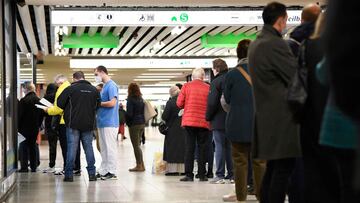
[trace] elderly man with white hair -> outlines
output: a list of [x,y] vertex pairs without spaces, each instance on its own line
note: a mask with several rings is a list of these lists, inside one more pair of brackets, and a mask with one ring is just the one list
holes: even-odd
[[205,73],[202,68],[197,68],[193,70],[192,77],[192,81],[185,84],[182,88],[177,100],[177,106],[184,110],[182,121],[182,127],[184,127],[186,132],[185,141],[185,172],[186,176],[179,181],[193,181],[194,175],[193,171],[194,165],[194,159],[195,147],[197,143],[199,147],[198,168],[198,172],[200,181],[207,181],[208,179],[205,175],[206,171],[205,166],[208,148],[207,142],[209,135],[209,129],[210,127],[209,122],[206,121],[205,117],[207,105],[207,99],[209,92],[209,85],[204,82]]
[[21,168],[19,172],[29,172],[28,166],[28,162],[30,159],[30,167],[32,172],[36,172],[37,165],[36,148],[37,148],[36,143],[37,138],[42,121],[44,113],[40,109],[36,108],[35,104],[40,104],[39,99],[35,92],[35,85],[31,82],[25,82],[22,87],[24,91],[25,97],[21,99],[19,103],[18,114],[18,130],[26,139],[21,145],[22,150],[20,150],[21,159],[20,160],[21,164]]

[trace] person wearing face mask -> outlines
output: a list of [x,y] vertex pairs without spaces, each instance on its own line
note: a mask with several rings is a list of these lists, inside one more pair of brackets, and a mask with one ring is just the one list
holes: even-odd
[[118,87],[116,83],[109,77],[106,67],[102,66],[98,66],[94,71],[95,79],[97,83],[103,82],[103,88],[101,92],[101,106],[98,110],[97,115],[97,126],[99,134],[99,140],[102,160],[99,172],[97,175],[97,177],[103,180],[112,179],[112,180],[117,179],[116,173],[117,157],[117,139],[119,124],[119,117],[118,113],[119,109],[118,104]]
[[293,172],[295,166],[296,158],[301,157],[301,150],[299,132],[299,127],[295,120],[286,98],[286,93],[291,80],[295,74],[297,65],[297,61],[286,42],[282,37],[281,33],[286,27],[287,17],[286,6],[277,2],[272,2],[265,6],[262,15],[264,23],[263,29],[255,41],[250,44],[248,55],[249,61],[249,65],[254,91],[256,112],[255,117],[254,152],[254,157],[263,160],[267,160],[266,170],[263,178],[261,190],[260,202],[279,203],[285,201],[286,194],[289,184],[289,178]]
[[[58,131],[59,139],[60,144],[63,158],[63,170],[59,172],[56,172],[55,175],[61,175],[64,173],[66,164],[67,144],[66,133],[66,129],[65,122],[63,116],[63,109],[62,109],[57,105],[57,101],[59,97],[64,90],[71,85],[66,76],[65,76],[61,74],[55,77],[55,84],[58,88],[55,95],[54,105],[44,110],[48,115],[53,116],[61,116],[60,121],[57,121],[57,120],[53,118],[52,123],[52,128],[54,128],[54,130]],[[80,150],[79,148],[76,158],[74,170],[75,170],[75,175],[80,175]]]

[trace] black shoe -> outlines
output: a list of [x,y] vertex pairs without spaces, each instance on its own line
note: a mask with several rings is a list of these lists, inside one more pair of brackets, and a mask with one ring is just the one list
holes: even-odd
[[100,178],[99,179],[103,176],[99,173],[97,173],[96,176],[96,178]]
[[73,182],[73,180],[74,182],[73,177],[67,177],[65,176],[63,181],[66,182]]
[[18,172],[21,173],[25,173],[29,172],[29,169],[25,168],[26,169],[19,169]]
[[206,177],[201,178],[199,180],[200,182],[204,182],[208,181],[208,178]]
[[180,173],[166,173],[165,176],[180,176]]
[[185,182],[192,182],[195,180],[193,178],[186,176],[185,177],[180,179],[180,181]]
[[197,179],[199,179],[199,174],[196,174],[195,177]]
[[37,169],[31,169],[32,174],[33,173],[37,172]]
[[97,176],[95,175],[90,175],[89,177],[89,181],[97,181]]
[[73,173],[74,176],[81,176],[81,169],[77,170],[74,170]]
[[212,173],[207,173],[206,177],[210,179],[214,178],[214,174]]
[[116,175],[111,173],[108,173],[100,178],[103,180],[109,180],[109,179],[113,180],[117,180],[117,176]]

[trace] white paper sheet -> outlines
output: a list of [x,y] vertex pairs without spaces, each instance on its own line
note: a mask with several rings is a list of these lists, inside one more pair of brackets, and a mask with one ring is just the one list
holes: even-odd
[[53,104],[44,98],[43,97],[40,101],[40,103],[48,107],[52,107],[53,105]]
[[45,110],[45,109],[49,107],[43,105],[35,104],[35,105],[37,108]]
[[26,138],[22,135],[23,134],[18,133],[18,140],[17,138],[18,142],[18,146],[21,142],[25,141]]

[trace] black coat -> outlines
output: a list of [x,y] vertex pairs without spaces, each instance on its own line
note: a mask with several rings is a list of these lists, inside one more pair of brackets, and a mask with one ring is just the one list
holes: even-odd
[[65,89],[58,98],[57,103],[58,107],[64,109],[64,118],[66,126],[70,128],[82,131],[91,131],[95,129],[95,123],[96,111],[100,104],[100,94],[93,85],[85,80],[82,80],[75,82],[70,86]]
[[162,115],[162,120],[164,120],[169,128],[168,133],[165,137],[164,146],[164,150],[163,159],[170,163],[184,163],[185,151],[185,137],[184,130],[181,126],[181,119],[178,115],[180,108],[176,106],[177,96],[176,97],[170,98],[165,107],[164,111]]
[[28,139],[36,139],[43,119],[44,113],[44,111],[36,107],[35,104],[40,104],[39,100],[40,100],[35,93],[36,92],[31,92],[27,94],[26,95],[26,96],[20,100],[18,107],[18,132]]
[[[46,93],[44,97],[47,100],[51,103],[53,104],[55,100],[55,96],[57,88],[55,85],[55,84],[52,83],[47,86]],[[45,129],[51,129],[51,123],[53,116],[51,116],[47,114],[45,116]]]
[[300,157],[301,153],[299,127],[295,121],[293,114],[287,101],[287,95],[288,87],[295,74],[297,63],[296,59],[291,52],[289,46],[282,38],[281,34],[270,25],[265,25],[262,31],[258,36],[256,40],[251,43],[248,52],[249,64],[253,85],[255,100],[256,115],[255,120],[256,124],[256,132],[254,136],[254,153],[255,157],[260,159],[269,160]]
[[127,101],[126,116],[126,124],[130,127],[134,125],[136,125],[145,124],[144,111],[144,102],[142,98],[141,97],[137,98],[133,97],[128,97]]
[[223,93],[224,86],[226,74],[229,71],[225,71],[218,74],[211,83],[210,88],[210,90],[207,101],[206,120],[211,122],[210,123],[211,130],[225,130],[225,125],[226,113],[223,109],[220,102],[220,99]]
[[[250,84],[237,68],[235,68],[226,75],[226,79],[224,93],[225,100],[230,106],[230,111],[227,115],[226,120],[226,135],[228,139],[234,142],[248,143],[252,142],[254,126],[254,103],[253,92],[252,88]],[[238,66],[244,67],[242,68],[249,73],[247,59],[244,59],[239,62]]]
[[304,23],[296,27],[290,34],[290,40],[288,40],[288,43],[293,54],[293,55],[297,57],[299,53],[299,48],[301,44],[304,40],[309,38],[310,36],[314,31],[315,24],[314,22],[310,22],[308,23]]

